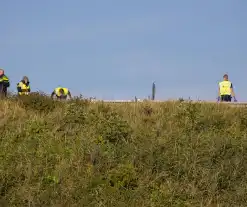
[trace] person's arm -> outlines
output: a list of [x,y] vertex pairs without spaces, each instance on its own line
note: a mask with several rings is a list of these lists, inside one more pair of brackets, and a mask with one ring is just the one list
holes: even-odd
[[71,100],[72,97],[70,91],[68,91],[68,95]]
[[220,89],[220,84],[218,84],[218,95],[217,100],[219,103],[221,98]]
[[10,87],[9,79],[5,74],[3,77],[3,83],[4,87],[7,87],[5,88]]
[[51,94],[51,98],[53,98],[55,96],[55,92],[54,90]]
[[233,85],[232,83],[230,88],[232,97],[235,97],[235,93],[233,89]]
[[233,89],[233,84],[231,84],[230,91],[231,89],[231,94],[234,99],[234,102],[237,102],[237,100],[235,96],[235,93]]
[[8,82],[3,82],[3,84],[6,88],[10,87],[10,83]]
[[19,82],[17,85],[17,89],[18,93],[21,92],[22,92],[22,90]]
[[218,86],[218,97],[220,97],[221,96],[220,91],[220,86]]
[[27,85],[28,87],[27,92],[29,92],[30,94],[31,90],[30,83],[28,81]]

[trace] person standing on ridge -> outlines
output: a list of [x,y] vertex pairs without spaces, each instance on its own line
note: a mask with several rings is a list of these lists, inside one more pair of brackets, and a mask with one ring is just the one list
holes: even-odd
[[24,76],[21,81],[17,84],[17,87],[18,95],[22,96],[23,95],[29,95],[31,91],[30,87],[30,83],[28,77],[26,76]]
[[5,74],[4,70],[2,69],[0,69],[0,98],[8,96],[7,95],[7,88],[10,86],[9,79]]
[[70,100],[72,98],[71,94],[68,88],[58,87],[52,92],[51,97],[52,98],[54,98],[55,95],[57,99],[60,100],[66,100],[69,95]]
[[228,80],[228,76],[226,73],[223,77],[223,82],[222,80],[219,84],[218,95],[218,101],[221,102],[231,102],[233,96],[234,99],[234,102],[237,102],[233,88],[233,84]]

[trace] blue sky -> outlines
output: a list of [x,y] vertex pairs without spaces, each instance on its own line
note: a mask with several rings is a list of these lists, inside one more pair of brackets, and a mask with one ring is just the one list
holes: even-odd
[[146,98],[151,92],[152,81],[156,81],[157,91],[157,99],[166,99],[182,97],[187,98],[209,100],[215,100],[217,95],[217,82],[222,79],[223,74],[227,72],[235,87],[236,94],[239,101],[247,101],[247,11],[247,0],[209,0],[205,1],[195,0],[128,0],[120,1],[112,0],[96,1],[74,0],[44,0],[40,1],[28,0],[0,0],[0,67],[4,68],[11,81],[11,90],[15,90],[16,84],[24,74],[30,78],[32,90],[40,90],[50,93],[56,86],[62,86],[70,88],[71,92],[76,95],[95,96],[100,99],[132,99],[135,95],[140,98]]

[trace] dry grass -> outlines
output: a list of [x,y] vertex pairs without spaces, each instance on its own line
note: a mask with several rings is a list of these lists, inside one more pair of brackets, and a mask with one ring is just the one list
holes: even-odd
[[235,108],[225,105],[171,102],[161,103],[139,103],[113,104],[91,103],[77,100],[66,103],[60,103],[54,102],[44,97],[32,97],[19,101],[13,99],[0,101],[0,130],[1,134],[0,143],[0,187],[1,205],[20,206],[138,206],[246,206],[247,181],[247,108]]

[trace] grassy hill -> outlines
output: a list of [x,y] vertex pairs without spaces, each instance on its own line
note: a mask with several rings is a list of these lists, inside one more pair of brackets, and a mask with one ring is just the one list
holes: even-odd
[[0,101],[0,206],[96,206],[138,206],[218,206],[246,206],[247,196],[247,109],[230,107],[225,105],[175,102],[159,103],[135,103],[117,104],[89,103],[85,101],[76,100],[66,103],[53,101],[40,95],[19,100],[13,99]]

